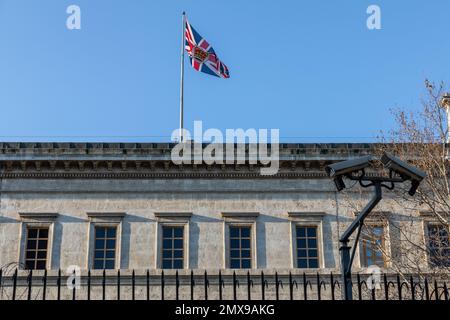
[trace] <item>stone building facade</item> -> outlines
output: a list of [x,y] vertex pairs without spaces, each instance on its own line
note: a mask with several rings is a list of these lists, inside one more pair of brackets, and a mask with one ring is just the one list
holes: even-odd
[[[369,154],[374,150],[372,144],[280,144],[280,170],[275,176],[261,176],[256,166],[248,164],[206,165],[175,165],[171,160],[172,144],[160,143],[0,143],[0,264],[2,268],[13,265],[21,269],[47,269],[50,275],[74,265],[78,266],[83,274],[90,269],[93,274],[101,275],[101,269],[107,269],[108,275],[120,269],[123,275],[129,275],[133,269],[136,274],[157,274],[162,269],[168,269],[166,275],[173,275],[175,270],[187,277],[192,269],[198,278],[206,271],[215,275],[220,269],[226,277],[235,271],[242,275],[248,271],[252,272],[309,274],[339,272],[339,235],[352,220],[355,212],[344,204],[349,198],[364,203],[371,197],[370,190],[350,192],[346,197],[336,192],[334,185],[327,177],[324,168],[331,163]],[[354,265],[356,271],[364,270],[364,266],[383,263],[380,267],[389,272],[390,262],[386,263],[369,241],[357,251]],[[381,230],[375,229],[373,242],[381,242],[389,255],[403,259],[396,244],[389,241],[396,228],[383,224]],[[387,195],[376,211],[391,213],[398,225],[402,224],[402,215],[411,216]],[[427,222],[417,210],[417,219],[406,227],[416,229],[421,242],[426,246]],[[426,269],[430,261],[425,258],[420,261]]]

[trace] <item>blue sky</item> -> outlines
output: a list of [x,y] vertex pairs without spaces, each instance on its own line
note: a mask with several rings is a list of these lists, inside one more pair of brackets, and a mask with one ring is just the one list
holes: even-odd
[[[304,142],[343,142],[374,141],[380,130],[387,130],[394,125],[389,110],[393,107],[418,108],[424,94],[423,83],[425,78],[450,83],[449,1],[387,0],[323,0],[305,1],[229,0],[225,1],[181,0],[0,0],[0,140],[44,141],[78,140],[89,141],[166,141],[179,122],[179,93],[181,13],[185,9],[192,25],[207,39],[230,70],[231,78],[225,80],[196,72],[187,63],[185,70],[185,125],[192,129],[194,120],[202,120],[205,128],[279,128],[283,141]],[[371,3],[381,6],[382,30],[368,30],[366,26],[366,9]],[[81,7],[81,30],[67,30],[66,25],[66,9],[71,3]]]

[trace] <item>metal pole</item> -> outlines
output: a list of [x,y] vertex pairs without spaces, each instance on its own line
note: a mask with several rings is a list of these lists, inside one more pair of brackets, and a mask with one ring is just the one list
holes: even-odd
[[180,142],[183,142],[183,132],[184,124],[183,126],[184,108],[184,65],[185,35],[186,23],[185,12],[183,12],[182,15],[182,27],[181,48],[181,58],[180,56],[181,62],[181,68],[180,89]]
[[[359,237],[362,226],[363,226],[364,220],[367,216],[380,201],[382,199],[382,195],[381,182],[377,181],[374,182],[375,194],[371,200],[363,209],[340,238],[341,246],[339,250],[340,251],[341,259],[342,288],[342,292],[345,300],[352,300],[353,298],[352,291],[351,268],[356,248],[358,244]],[[348,245],[349,239],[352,234],[359,226],[359,229],[355,241],[352,255],[350,255],[350,251],[351,247]]]
[[344,242],[342,242],[342,244],[340,248],[339,247],[341,258],[341,265],[342,271],[341,269],[342,277],[342,287],[343,295],[345,300],[351,300],[353,299],[352,290],[351,271],[350,264],[350,246],[348,246],[348,241]]

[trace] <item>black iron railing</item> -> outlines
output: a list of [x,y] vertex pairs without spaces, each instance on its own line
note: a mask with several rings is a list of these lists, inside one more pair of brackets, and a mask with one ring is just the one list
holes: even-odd
[[[60,270],[51,274],[47,270],[40,272],[15,269],[7,274],[0,268],[0,300],[7,300],[157,300],[284,300],[343,300],[341,279],[332,273],[325,274],[321,273],[312,274],[287,272],[276,272],[267,274],[262,271],[251,270],[246,272],[225,270],[212,274],[196,270],[164,271],[147,270],[143,272],[127,271],[95,270],[95,274],[90,270],[79,276],[75,274],[63,275]],[[449,300],[450,291],[446,281],[449,278],[413,275],[381,274],[374,278],[367,274],[353,274],[352,279],[352,289],[357,300]]]

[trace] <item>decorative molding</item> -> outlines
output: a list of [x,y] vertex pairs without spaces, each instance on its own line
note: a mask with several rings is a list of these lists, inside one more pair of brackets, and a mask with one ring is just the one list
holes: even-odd
[[[375,220],[386,219],[387,217],[390,213],[389,211],[373,211],[369,213],[369,215],[364,219],[367,220]],[[354,216],[359,216],[357,215],[361,212],[353,212]]]
[[[170,154],[176,143],[80,143],[0,142],[0,178],[9,179],[223,179],[328,179],[322,168],[327,164],[363,155],[370,154],[379,144],[354,143],[331,143],[279,144],[279,153],[280,169],[277,175],[269,176],[260,175],[259,168],[264,167],[259,164],[222,164],[206,165],[205,163],[176,165],[171,161]],[[232,150],[244,149],[248,155],[250,145],[233,144]],[[209,144],[202,144],[202,150]],[[227,149],[231,146],[223,144]],[[269,145],[268,150],[273,146]]]
[[318,218],[322,218],[325,214],[326,216],[326,212],[288,212],[288,216],[291,218],[309,218],[313,217]]
[[[431,211],[427,210],[429,211],[419,211],[419,215],[424,218],[428,220],[434,220],[439,221],[438,216],[437,218],[436,214]],[[448,214],[445,212],[439,212],[441,215],[445,217]]]
[[154,215],[157,218],[162,218],[164,219],[168,218],[175,219],[190,219],[192,216],[192,212],[155,212]]
[[5,171],[0,174],[0,178],[5,179],[197,179],[216,179],[220,178],[235,179],[328,179],[326,172],[280,172],[274,175],[261,175],[258,171],[240,172],[213,172],[209,171],[205,172],[200,171],[196,172],[143,172],[143,169],[139,172],[96,172],[93,170],[89,172],[86,169],[82,172],[46,172],[42,171],[38,172],[17,172]]
[[222,212],[221,214],[223,218],[228,218],[233,219],[237,218],[238,219],[257,219],[258,215],[259,217],[259,212]]
[[126,214],[125,212],[87,212],[86,214],[91,221],[94,222],[113,222],[118,223],[122,221]]
[[59,215],[58,213],[40,212],[20,212],[18,213],[21,219],[25,222],[53,222],[57,219]]

